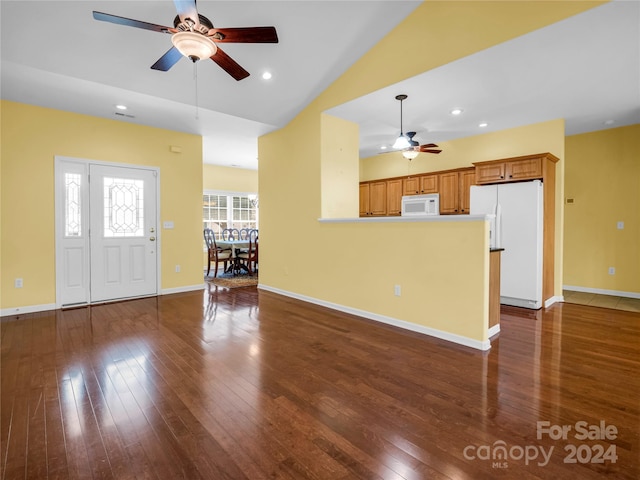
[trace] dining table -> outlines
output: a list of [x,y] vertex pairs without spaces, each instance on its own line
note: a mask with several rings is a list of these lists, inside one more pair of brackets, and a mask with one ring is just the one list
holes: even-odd
[[238,273],[243,270],[248,272],[248,267],[240,262],[237,256],[240,250],[248,249],[250,245],[249,239],[243,239],[223,240],[216,240],[217,247],[223,249],[230,248],[232,253],[230,266],[225,271],[225,273]]

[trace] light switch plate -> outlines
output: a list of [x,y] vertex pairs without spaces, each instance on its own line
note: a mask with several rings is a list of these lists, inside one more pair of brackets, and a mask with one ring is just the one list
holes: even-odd
[[173,229],[174,227],[174,222],[172,221],[164,221],[163,224],[163,228],[166,229]]
[[624,222],[622,221],[618,221],[617,224],[617,229],[624,229]]

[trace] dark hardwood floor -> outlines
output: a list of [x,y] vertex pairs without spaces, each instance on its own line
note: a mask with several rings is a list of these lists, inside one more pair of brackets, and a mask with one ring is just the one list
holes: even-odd
[[572,304],[557,304],[542,312],[502,307],[501,333],[488,353],[477,351],[250,288],[227,289],[211,286],[211,290],[69,310],[5,317],[1,324],[1,479],[9,479],[285,479],[587,479],[640,479],[640,314]]

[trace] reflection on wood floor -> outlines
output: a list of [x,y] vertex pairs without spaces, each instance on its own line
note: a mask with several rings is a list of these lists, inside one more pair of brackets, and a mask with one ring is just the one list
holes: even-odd
[[[1,479],[37,478],[200,479],[475,479],[636,479],[640,476],[640,314],[565,303],[539,312],[504,307],[500,333],[487,353],[382,325],[253,288],[221,289],[209,285],[209,290],[77,309],[7,317],[1,323]],[[576,437],[585,429],[591,438]]]

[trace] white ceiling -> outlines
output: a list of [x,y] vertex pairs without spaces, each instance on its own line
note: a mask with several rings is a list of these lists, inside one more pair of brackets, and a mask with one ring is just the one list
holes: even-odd
[[[381,146],[390,147],[400,132],[400,102],[394,98],[398,94],[408,94],[403,103],[403,131],[417,131],[415,138],[419,143],[441,142],[560,118],[565,118],[565,132],[569,135],[640,123],[640,1],[615,1],[422,74],[413,78],[331,109],[328,113],[356,122],[360,127],[360,156],[366,157],[382,152]],[[463,108],[463,113],[455,117],[449,113],[455,108]],[[486,127],[479,128],[481,122],[489,123]]]
[[[151,71],[150,66],[172,46],[170,35],[93,20],[93,10],[172,27],[176,11],[173,0],[112,1],[2,0],[0,4],[2,77],[1,92],[3,99],[203,135],[204,163],[257,169],[257,137],[285,125],[352,64],[390,31],[421,3],[416,1],[218,1],[198,0],[198,11],[218,27],[275,26],[279,37],[279,44],[224,44],[223,50],[252,74],[238,83],[212,61],[197,62],[197,69],[188,59],[182,59],[167,72]],[[115,116],[115,104],[125,104],[133,118]],[[260,77],[264,70],[272,71],[273,78],[266,82]]]
[[[280,44],[224,44],[224,50],[252,74],[238,83],[213,62],[207,61],[193,65],[184,58],[167,73],[148,68],[171,47],[169,35],[93,20],[91,11],[95,10],[172,27],[175,9],[171,0],[112,1],[2,0],[0,4],[1,40],[1,94],[4,99],[202,135],[204,163],[257,169],[257,136],[282,127],[420,4],[414,1],[246,1],[224,2],[200,0],[197,9],[219,27],[275,25]],[[417,130],[416,139],[422,143],[444,141],[494,130],[565,117],[568,135],[640,122],[640,3],[620,0],[595,9],[332,109],[330,113],[360,123],[362,157],[379,152],[380,145],[392,143],[399,130],[399,102],[393,98],[400,92],[410,95],[404,103],[404,131]],[[116,116],[115,104],[128,104],[127,117]],[[463,114],[455,118],[448,113],[454,107],[464,108]],[[261,73],[268,68],[273,74],[271,81],[262,80]],[[476,125],[485,120],[490,125],[480,131]]]

